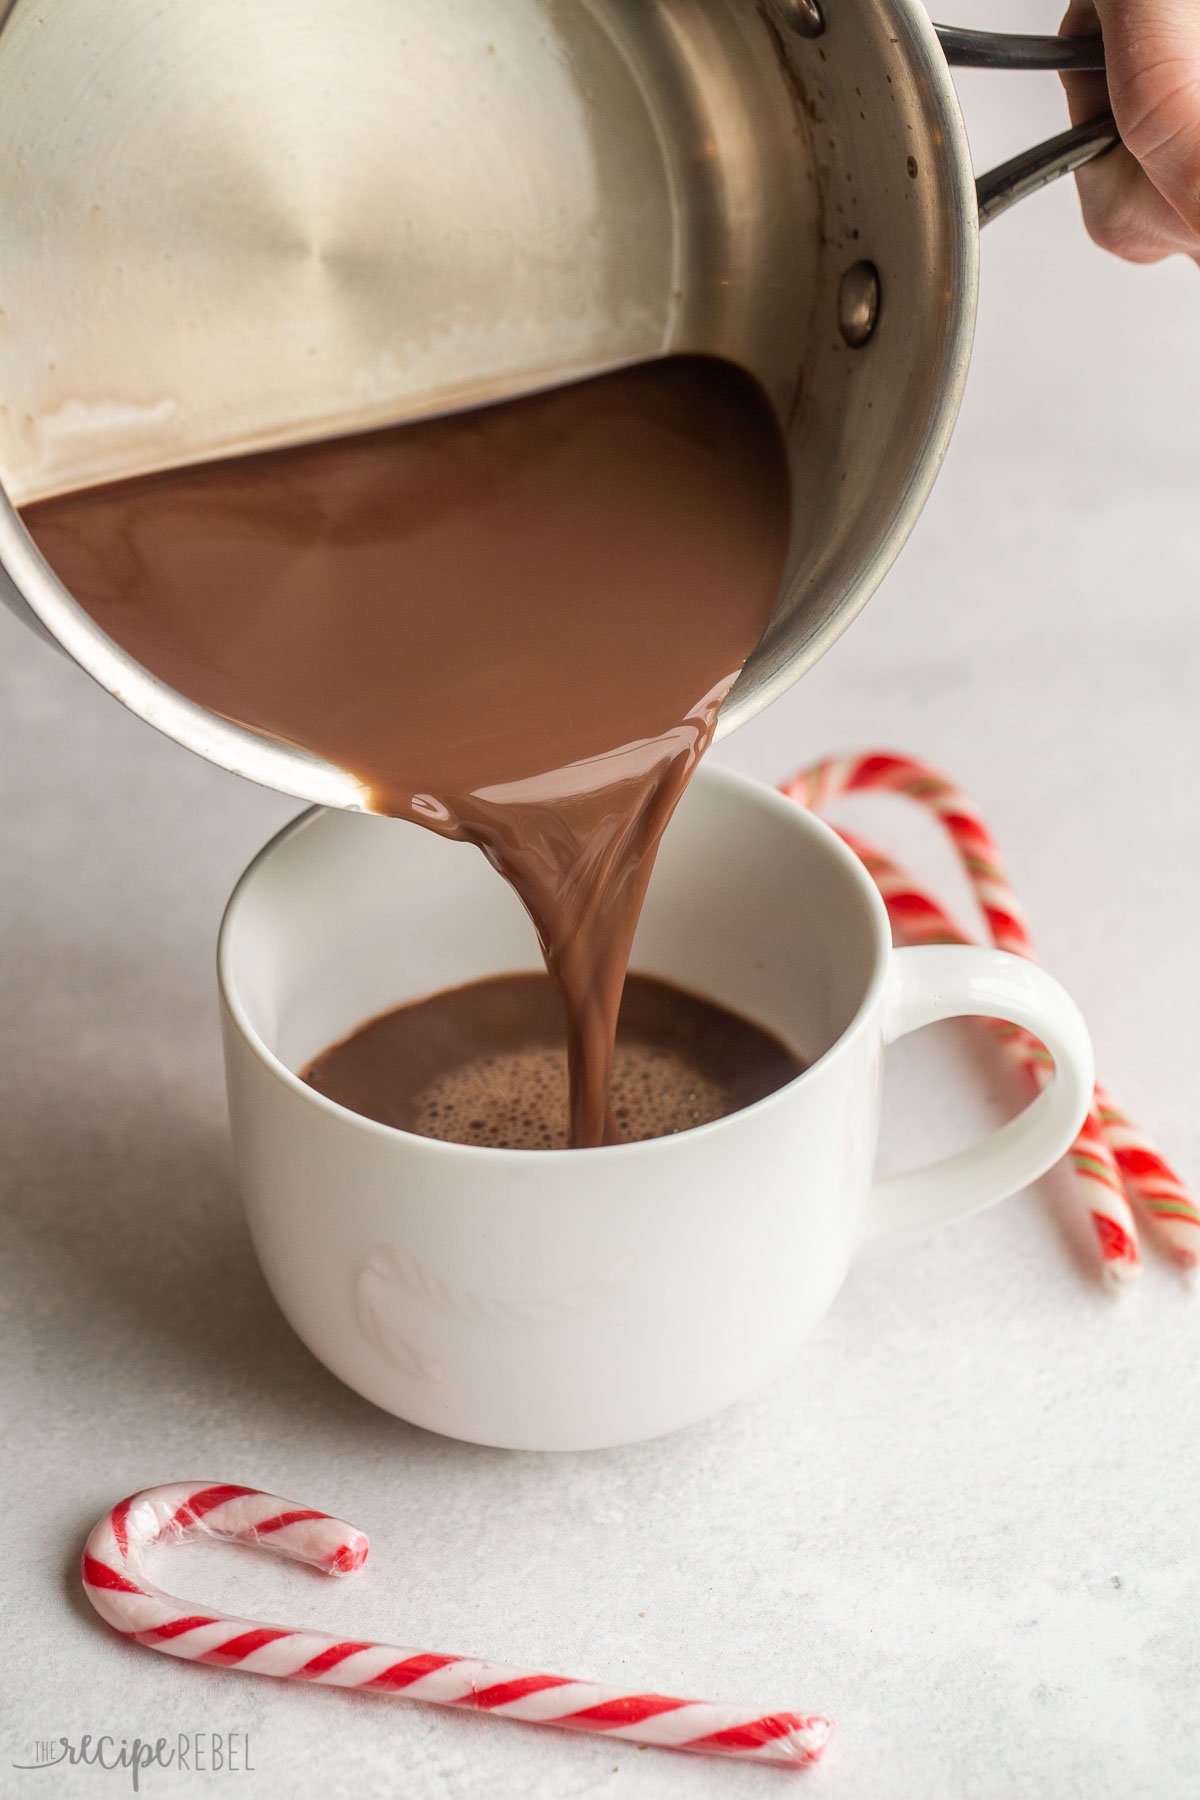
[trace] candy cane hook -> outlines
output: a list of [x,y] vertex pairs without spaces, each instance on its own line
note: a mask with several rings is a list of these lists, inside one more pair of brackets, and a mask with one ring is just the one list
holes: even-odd
[[748,1709],[620,1690],[472,1659],[278,1628],[195,1608],[150,1584],[141,1568],[145,1550],[206,1535],[268,1549],[336,1576],[360,1569],[369,1551],[366,1535],[336,1518],[251,1488],[193,1482],[151,1488],[122,1501],[96,1525],[87,1542],[82,1561],[83,1588],[92,1605],[111,1628],[140,1644],[177,1658],[325,1686],[360,1689],[493,1713],[505,1718],[601,1733],[608,1737],[671,1749],[801,1767],[818,1760],[833,1728],[826,1718],[788,1713],[758,1714]]

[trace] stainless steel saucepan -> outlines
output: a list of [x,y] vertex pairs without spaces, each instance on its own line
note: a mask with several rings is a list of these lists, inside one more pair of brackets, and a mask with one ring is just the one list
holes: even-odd
[[13,507],[58,490],[255,447],[301,441],[526,391],[670,351],[710,351],[742,361],[765,383],[787,432],[798,525],[772,624],[721,715],[723,732],[742,722],[809,667],[863,605],[911,530],[940,464],[960,401],[975,319],[978,226],[1017,197],[1115,143],[1111,119],[1066,135],[977,182],[947,60],[1010,67],[1100,66],[1096,44],[991,37],[934,28],[916,0],[323,0],[0,0],[0,476],[0,586],[10,602],[139,715],[218,763],[305,799],[354,806],[361,790],[343,771],[211,715],[156,682],[97,630],[39,558]]

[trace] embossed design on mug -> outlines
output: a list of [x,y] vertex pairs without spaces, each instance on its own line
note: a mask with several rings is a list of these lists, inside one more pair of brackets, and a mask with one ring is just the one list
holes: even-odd
[[375,1251],[360,1271],[355,1284],[356,1314],[360,1328],[370,1344],[403,1374],[434,1383],[445,1382],[446,1376],[444,1365],[421,1351],[398,1329],[389,1315],[391,1297],[395,1284],[385,1260],[394,1253],[382,1248]]
[[[361,1316],[364,1305],[369,1306],[374,1328],[365,1328],[376,1347],[380,1347],[379,1311],[389,1290],[423,1301],[459,1319],[520,1328],[551,1324],[586,1312],[626,1284],[637,1261],[631,1248],[620,1251],[600,1273],[560,1294],[526,1299],[504,1299],[475,1292],[450,1283],[411,1254],[386,1245],[375,1247],[357,1281]],[[414,1372],[428,1373],[430,1379],[445,1379],[438,1363]],[[392,1342],[397,1336],[389,1326],[386,1333]]]

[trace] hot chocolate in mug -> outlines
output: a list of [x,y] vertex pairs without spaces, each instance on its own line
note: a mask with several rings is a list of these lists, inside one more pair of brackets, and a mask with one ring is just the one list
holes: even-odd
[[[312,1057],[370,1017],[443,988],[537,966],[536,940],[521,906],[476,850],[382,818],[312,811],[279,833],[242,876],[224,916],[218,954],[229,1103],[237,1168],[254,1244],[277,1302],[306,1345],[344,1382],[389,1412],[443,1434],[505,1448],[579,1450],[641,1440],[687,1425],[737,1400],[778,1370],[833,1301],[857,1250],[975,1212],[1023,1188],[1064,1154],[1084,1119],[1094,1080],[1090,1043],[1076,1006],[1044,971],[998,951],[957,946],[893,950],[885,907],[861,863],[828,827],[768,787],[714,767],[701,768],[665,835],[635,943],[632,967],[700,993],[774,1031],[810,1064],[799,1077],[746,1109],[674,1136],[589,1150],[523,1151],[450,1144],[397,1130],[341,1108],[298,1078]],[[920,1171],[873,1181],[884,1047],[925,1024],[965,1014],[1007,1019],[1036,1033],[1054,1056],[1055,1079],[1022,1113],[974,1147]]]

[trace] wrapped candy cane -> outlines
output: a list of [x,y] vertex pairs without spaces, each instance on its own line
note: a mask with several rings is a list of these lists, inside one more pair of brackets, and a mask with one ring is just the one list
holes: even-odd
[[[1136,1228],[1128,1199],[1139,1202],[1178,1263],[1190,1269],[1200,1260],[1200,1209],[1155,1146],[1136,1129],[1101,1088],[1071,1154],[1073,1168],[1084,1189],[1106,1270],[1118,1280],[1136,1272],[1139,1265]],[[782,790],[814,811],[849,793],[883,789],[914,799],[930,809],[946,829],[974,890],[993,944],[1012,953],[1036,959],[1023,912],[1008,880],[1000,852],[972,800],[934,770],[917,760],[885,752],[827,758],[796,774]],[[939,906],[875,851],[843,832],[876,879],[897,932],[911,941],[970,942]],[[1046,1051],[1034,1039],[1014,1026],[994,1026],[1039,1084],[1050,1077]]]
[[121,1502],[95,1526],[82,1557],[83,1589],[94,1608],[114,1630],[140,1644],[177,1658],[324,1686],[359,1689],[493,1713],[499,1717],[605,1734],[612,1739],[801,1768],[819,1759],[833,1727],[825,1717],[774,1713],[622,1690],[472,1659],[273,1627],[196,1608],[149,1583],[142,1568],[143,1555],[152,1546],[207,1535],[270,1550],[338,1576],[361,1568],[369,1550],[366,1536],[340,1520],[248,1487],[192,1482],[150,1488]]

